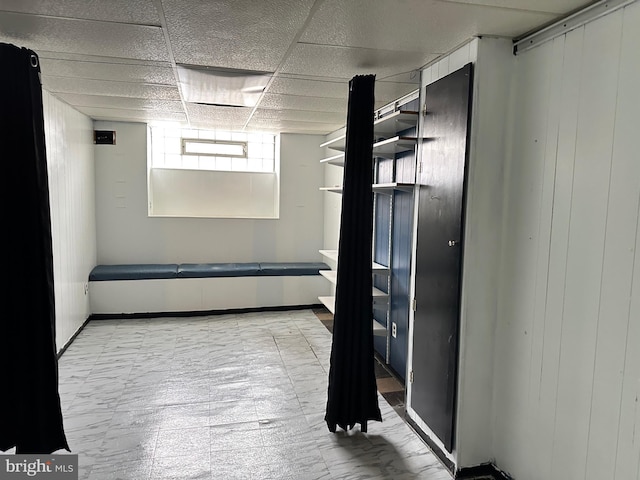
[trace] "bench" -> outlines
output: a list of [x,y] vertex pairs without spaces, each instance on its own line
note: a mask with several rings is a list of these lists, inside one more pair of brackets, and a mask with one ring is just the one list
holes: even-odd
[[319,272],[330,268],[326,264],[319,262],[251,262],[247,263],[209,263],[98,265],[89,274],[89,288],[91,311],[93,315],[109,315],[187,312],[205,312],[235,309],[252,309],[270,307],[286,307],[316,305],[318,297],[327,294],[327,283]]

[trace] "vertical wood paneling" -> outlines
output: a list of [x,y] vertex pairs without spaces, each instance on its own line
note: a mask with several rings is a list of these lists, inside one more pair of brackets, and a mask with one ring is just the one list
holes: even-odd
[[[532,341],[529,392],[528,424],[535,426],[531,440],[539,444],[541,449],[547,449],[549,444],[546,439],[551,437],[553,430],[553,416],[545,428],[544,422],[549,419],[548,410],[543,403],[544,366],[547,329],[553,330],[553,325],[547,325],[546,316],[548,301],[548,288],[551,265],[549,260],[552,246],[552,233],[554,212],[553,205],[556,194],[556,181],[558,154],[558,131],[560,123],[563,94],[562,77],[564,59],[565,37],[554,39],[545,69],[550,79],[547,94],[549,98],[547,117],[547,127],[544,160],[543,187],[541,196],[535,293],[533,309]],[[527,469],[543,471],[547,469],[548,462],[541,462],[542,456],[529,454],[526,458],[529,465]],[[557,349],[554,347],[556,363],[552,371],[557,372]],[[557,383],[553,381],[553,391]],[[547,458],[552,457],[549,450]]]
[[[640,156],[637,144],[637,116],[640,106],[640,63],[636,48],[640,43],[640,3],[635,3],[555,39],[551,48],[538,47],[517,57],[514,130],[507,188],[508,213],[505,220],[499,323],[495,352],[494,401],[496,462],[518,479],[585,479],[640,480],[640,263]],[[545,123],[546,135],[539,137],[539,125]],[[524,339],[524,328],[532,337],[528,344]],[[545,142],[542,151],[531,141]],[[547,75],[549,90],[539,75]],[[512,391],[526,389],[527,396]]]
[[[546,59],[553,45],[548,44],[533,52],[529,60],[517,73],[517,82],[523,86],[518,99],[516,116],[513,120],[518,127],[514,134],[514,141],[522,147],[517,156],[512,159],[508,179],[509,197],[507,219],[512,236],[503,245],[505,255],[503,263],[502,278],[506,288],[513,289],[519,293],[518,297],[506,298],[500,315],[506,320],[498,328],[496,375],[500,382],[509,385],[496,400],[496,423],[503,434],[496,436],[495,441],[510,463],[518,464],[527,461],[528,450],[521,447],[530,434],[528,427],[528,398],[536,274],[538,235],[540,216],[540,204],[543,187],[545,146],[547,129],[546,111],[548,106],[549,77],[546,70]],[[535,112],[535,115],[521,115],[520,112]],[[499,360],[508,357],[508,363]],[[504,468],[511,468],[509,463]]]
[[96,262],[96,248],[93,151],[92,134],[93,127],[90,119],[47,93],[43,92],[45,131],[49,180],[54,261],[54,275],[56,310],[56,341],[58,349],[62,348],[90,314],[88,298],[84,288],[90,271]]
[[562,48],[562,80],[557,86],[560,92],[560,115],[557,133],[557,146],[552,224],[548,262],[546,307],[544,321],[544,330],[541,373],[538,402],[538,415],[534,438],[539,453],[536,467],[542,478],[551,478],[551,459],[554,446],[553,439],[556,418],[555,414],[562,333],[563,305],[566,280],[566,265],[573,184],[573,174],[575,158],[575,143],[578,115],[579,88],[582,52],[583,29],[569,33],[568,37],[555,40],[555,47]]
[[611,147],[613,138],[617,85],[618,60],[620,48],[620,14],[613,14],[585,26],[579,111],[571,218],[567,259],[567,278],[565,291],[556,424],[552,473],[555,478],[584,478],[586,466],[594,366],[600,302],[610,170]]
[[[612,374],[617,379],[622,378],[619,405],[610,405],[614,412],[619,411],[619,418],[614,423],[617,428],[617,436],[610,441],[616,446],[614,458],[606,460],[615,462],[613,466],[615,474],[610,476],[614,480],[640,479],[640,347],[640,257],[640,214],[639,210],[640,155],[638,151],[638,139],[637,116],[640,103],[640,62],[638,58],[638,46],[640,42],[640,3],[636,3],[625,8],[623,21],[616,128],[613,153],[614,167],[612,189],[620,188],[626,191],[626,198],[620,198],[622,211],[616,212],[611,209],[610,218],[614,219],[620,229],[618,241],[619,255],[630,263],[621,270],[632,275],[627,285],[621,285],[619,304],[621,318],[616,318],[618,338],[608,348],[615,350],[608,355],[615,355]],[[634,262],[633,272],[627,270]],[[635,220],[631,214],[634,208],[636,213]],[[603,337],[611,342],[615,339]],[[622,225],[626,220],[630,225]]]
[[[591,411],[586,473],[586,479],[613,478],[617,444],[624,370],[625,350],[629,320],[630,299],[638,212],[637,198],[640,194],[640,156],[628,155],[635,147],[632,143],[637,140],[637,131],[633,134],[628,126],[635,123],[640,102],[637,90],[639,76],[633,79],[633,72],[626,65],[639,65],[637,59],[640,36],[631,32],[628,24],[625,43],[620,50],[620,76],[617,83],[609,81],[616,90],[615,134],[613,140],[603,267]],[[622,25],[623,10],[611,16],[612,25],[611,42],[619,40],[624,32]],[[630,57],[633,47],[635,58]],[[632,48],[630,40],[635,41]]]

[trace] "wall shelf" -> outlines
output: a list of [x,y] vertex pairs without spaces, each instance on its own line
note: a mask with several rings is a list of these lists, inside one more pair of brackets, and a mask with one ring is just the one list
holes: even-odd
[[396,154],[413,150],[417,143],[417,137],[396,136],[391,138],[377,142],[373,144],[373,156],[392,159],[394,159]]
[[346,135],[342,135],[340,136],[328,141],[321,144],[320,145],[321,148],[327,147],[335,150],[344,151],[346,147]]
[[332,187],[320,187],[320,190],[323,191],[331,192],[336,193],[342,193],[343,190],[341,186],[334,186]]
[[320,163],[324,163],[333,165],[338,166],[344,166],[345,155],[344,153],[340,153],[340,154],[320,160]]
[[394,135],[399,131],[416,125],[418,118],[418,111],[403,110],[401,109],[385,116],[374,121],[374,135],[380,137],[389,137],[390,135]]
[[391,182],[393,183],[374,184],[371,189],[376,193],[388,194],[391,195],[394,191],[398,191],[413,192],[415,184]]
[[[335,312],[335,297],[331,296],[321,296],[317,298],[333,315]],[[376,336],[387,336],[387,329],[385,326],[374,319],[372,320],[373,334]]]

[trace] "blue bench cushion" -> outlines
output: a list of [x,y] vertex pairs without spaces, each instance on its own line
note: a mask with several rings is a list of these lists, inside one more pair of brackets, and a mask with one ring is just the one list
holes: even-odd
[[178,274],[178,264],[130,264],[128,265],[97,265],[91,272],[89,276],[89,281],[129,280],[148,279],[161,279],[176,278]]
[[275,262],[273,263],[260,263],[260,275],[267,276],[295,276],[318,275],[320,270],[326,270],[330,268],[323,262]]
[[202,264],[180,264],[178,267],[178,277],[183,278],[227,277],[250,276],[255,276],[259,275],[260,267],[259,263],[204,263]]
[[225,277],[256,276],[290,276],[319,275],[319,271],[329,269],[327,264],[320,262],[266,262],[262,263],[211,263],[189,264],[140,264],[118,265],[98,265],[90,272],[89,281],[129,280],[150,279],[189,278]]

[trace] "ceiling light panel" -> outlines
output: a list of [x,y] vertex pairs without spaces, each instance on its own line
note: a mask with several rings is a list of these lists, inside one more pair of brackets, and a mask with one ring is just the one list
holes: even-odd
[[44,58],[40,54],[41,71],[43,75],[59,77],[78,78],[139,83],[151,83],[167,85],[176,85],[175,75],[169,66],[157,66],[128,64],[118,63],[116,58],[109,62],[91,62],[71,60],[63,60]]
[[275,71],[307,17],[314,0],[221,0],[208,2],[196,0],[164,0],[162,3],[167,21],[169,35],[176,62],[181,64],[202,65],[260,71]]
[[121,24],[96,21],[66,19],[0,12],[0,41],[27,47],[37,52],[40,50],[102,56],[165,61],[169,60],[162,29],[158,27]]
[[281,70],[282,73],[288,73],[320,76],[325,75],[351,79],[354,75],[369,74],[375,74],[377,79],[383,79],[401,72],[409,72],[416,69],[437,58],[437,55],[425,54],[418,52],[411,52],[384,50],[377,50],[366,48],[353,48],[303,44],[298,44]]
[[160,20],[153,0],[114,0],[104,1],[96,0],[92,1],[82,0],[2,0],[1,10],[24,13],[61,17],[76,18],[148,25],[160,25]]
[[184,100],[191,103],[202,103],[212,105],[241,106],[252,107],[256,105],[271,78],[271,74],[256,72],[217,69],[202,67],[185,66],[179,65],[177,69],[180,87]]

